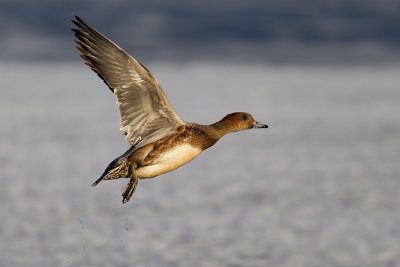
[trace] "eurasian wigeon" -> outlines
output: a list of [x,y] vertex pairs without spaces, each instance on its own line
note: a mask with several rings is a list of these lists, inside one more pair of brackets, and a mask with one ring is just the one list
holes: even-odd
[[171,171],[178,168],[192,160],[204,150],[212,146],[222,137],[228,133],[255,128],[267,128],[267,125],[256,122],[250,114],[243,112],[237,112],[229,114],[219,121],[210,125],[202,125],[194,123],[183,122],[171,105],[158,82],[147,68],[113,42],[91,27],[78,16],[73,22],[79,29],[72,29],[75,33],[77,46],[84,61],[105,83],[116,96],[121,118],[120,129],[126,136],[126,140],[131,144],[130,148],[122,155],[111,162],[99,179],[94,182],[93,187],[101,181],[123,178],[131,178],[122,195],[124,203],[128,202],[135,190],[139,179],[152,178]]

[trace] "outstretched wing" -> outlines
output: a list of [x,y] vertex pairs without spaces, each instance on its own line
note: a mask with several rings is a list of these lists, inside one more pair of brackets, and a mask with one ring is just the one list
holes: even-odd
[[100,33],[88,25],[85,21],[76,16],[76,21],[72,21],[79,29],[72,29],[75,32],[77,48],[85,62],[106,84],[116,96],[121,118],[120,129],[126,136],[126,140],[133,145],[137,145],[142,146],[157,140],[174,132],[178,127],[184,123],[176,113],[164,93],[161,87],[150,71],[134,58],[128,54],[117,45]]

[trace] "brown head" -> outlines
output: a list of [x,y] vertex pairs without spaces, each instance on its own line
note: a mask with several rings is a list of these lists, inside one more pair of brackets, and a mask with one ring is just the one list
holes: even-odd
[[250,114],[243,112],[237,112],[226,115],[222,120],[221,120],[214,124],[213,125],[222,135],[226,134],[230,132],[234,132],[239,131],[255,128],[268,128],[268,126],[264,124],[259,123],[253,119],[253,118]]

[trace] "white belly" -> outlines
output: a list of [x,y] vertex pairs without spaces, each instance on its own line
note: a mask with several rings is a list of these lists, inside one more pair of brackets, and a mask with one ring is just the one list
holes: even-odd
[[201,153],[202,149],[189,145],[181,145],[161,155],[157,160],[155,164],[138,168],[136,171],[137,176],[140,178],[150,178],[169,172],[178,168],[192,160]]

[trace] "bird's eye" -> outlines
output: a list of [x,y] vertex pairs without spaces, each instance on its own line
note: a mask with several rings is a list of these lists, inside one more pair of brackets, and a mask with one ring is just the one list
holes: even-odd
[[248,118],[246,114],[242,116],[243,121],[244,120],[248,120],[246,119]]

